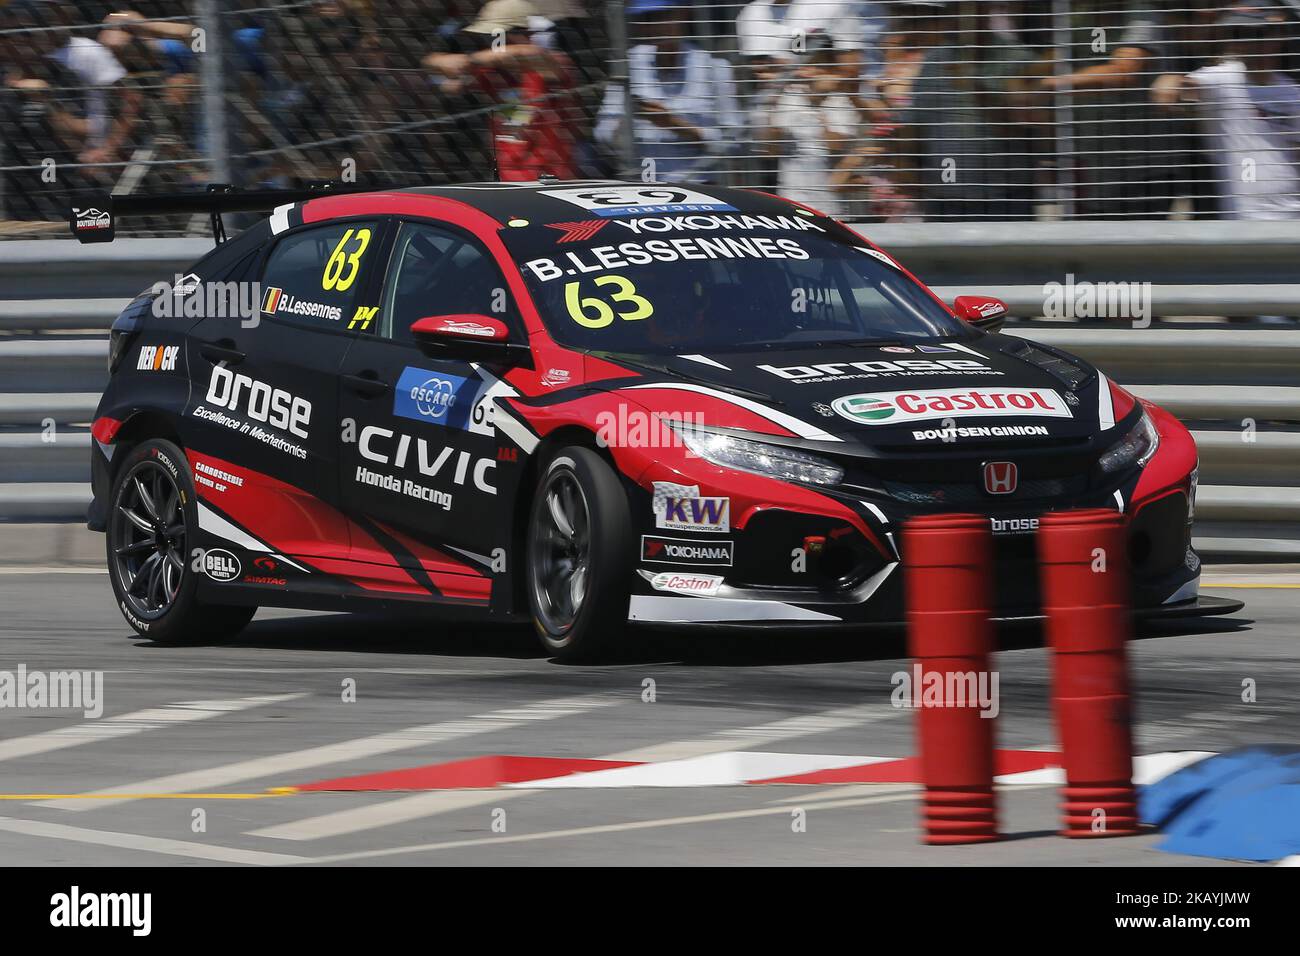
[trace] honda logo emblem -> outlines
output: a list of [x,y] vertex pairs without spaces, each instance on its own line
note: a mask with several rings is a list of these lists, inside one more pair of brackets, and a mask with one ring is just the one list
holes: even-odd
[[1011,494],[1016,490],[1018,483],[1018,470],[1015,463],[1003,461],[985,462],[983,466],[983,478],[985,491],[991,495]]

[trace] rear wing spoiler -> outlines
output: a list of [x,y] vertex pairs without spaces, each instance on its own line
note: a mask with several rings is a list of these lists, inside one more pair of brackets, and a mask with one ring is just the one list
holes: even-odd
[[209,216],[214,240],[219,244],[226,240],[222,214],[240,212],[268,212],[281,205],[303,201],[324,195],[363,191],[356,187],[342,188],[334,183],[324,182],[301,189],[273,189],[239,190],[225,184],[210,184],[205,191],[167,194],[115,195],[107,193],[91,194],[79,205],[69,209],[69,227],[74,237],[81,243],[112,242],[115,237],[115,228],[118,217],[176,214],[205,214]]

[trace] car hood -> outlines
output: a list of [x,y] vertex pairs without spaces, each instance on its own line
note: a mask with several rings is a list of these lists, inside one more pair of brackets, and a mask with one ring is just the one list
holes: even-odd
[[754,410],[771,409],[772,419],[787,428],[802,421],[808,427],[803,436],[816,439],[818,433],[874,445],[920,441],[914,433],[953,429],[978,429],[971,437],[1086,439],[1111,425],[1109,387],[1092,366],[1074,356],[1012,336],[984,334],[974,339],[907,344],[719,353],[715,355],[607,356],[643,372],[645,386],[657,382],[707,389]]

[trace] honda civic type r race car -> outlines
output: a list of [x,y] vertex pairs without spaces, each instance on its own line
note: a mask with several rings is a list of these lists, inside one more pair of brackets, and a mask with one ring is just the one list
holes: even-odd
[[172,286],[142,293],[113,324],[110,381],[94,421],[92,528],[106,531],[111,584],[123,615],[138,633],[163,642],[213,638],[237,632],[260,605],[342,609],[422,603],[502,619],[529,616],[546,647],[559,656],[595,656],[633,622],[855,626],[902,620],[901,523],[910,516],[947,510],[988,515],[996,538],[998,616],[1038,614],[1033,531],[1045,510],[1106,506],[1126,513],[1135,602],[1141,608],[1209,614],[1226,606],[1198,596],[1199,561],[1189,542],[1198,458],[1190,433],[1166,411],[1125,391],[1080,358],[995,331],[1007,307],[993,298],[960,297],[952,310],[893,259],[850,228],[812,209],[758,192],[666,184],[549,181],[323,195],[287,205],[206,256]]

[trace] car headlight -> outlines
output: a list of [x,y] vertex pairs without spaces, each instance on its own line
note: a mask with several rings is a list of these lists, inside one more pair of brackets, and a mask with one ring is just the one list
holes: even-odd
[[1134,466],[1143,467],[1151,460],[1159,446],[1159,433],[1144,410],[1139,420],[1127,434],[1101,456],[1098,463],[1104,473],[1115,473]]
[[716,465],[790,481],[822,485],[836,485],[843,481],[844,470],[830,460],[794,449],[740,438],[727,434],[698,431],[673,422],[669,422],[690,452]]

